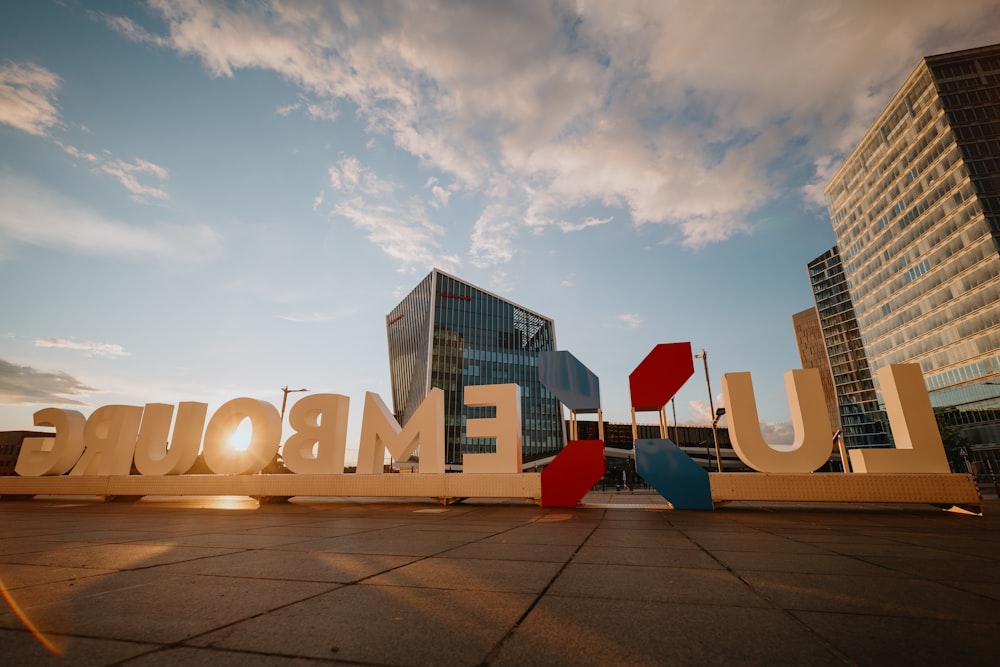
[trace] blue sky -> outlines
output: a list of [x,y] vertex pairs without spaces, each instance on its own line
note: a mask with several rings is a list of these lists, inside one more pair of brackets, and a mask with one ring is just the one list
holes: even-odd
[[[713,390],[720,399],[724,372],[751,371],[764,429],[775,442],[790,440],[782,373],[799,365],[790,316],[812,304],[804,265],[834,244],[821,188],[922,55],[1000,42],[1000,5],[995,2],[546,2],[470,3],[396,2],[39,2],[0,5],[0,429],[32,428],[32,412],[54,404],[88,412],[103,404],[201,400],[213,409],[231,397],[250,396],[280,404],[282,385],[351,396],[349,450],[355,447],[365,390],[390,398],[384,316],[434,265],[555,319],[558,343],[600,375],[605,413],[611,420],[628,420],[628,374],[656,343],[684,341],[708,350]],[[700,365],[675,402],[681,423],[705,423],[707,395]]]

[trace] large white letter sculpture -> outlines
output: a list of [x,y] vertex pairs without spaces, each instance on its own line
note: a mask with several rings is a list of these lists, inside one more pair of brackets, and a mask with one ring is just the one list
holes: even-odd
[[78,462],[70,472],[70,475],[130,475],[143,408],[139,406],[119,405],[102,406],[94,411],[86,421],[83,432],[85,449]]
[[173,433],[168,446],[168,434],[174,409],[173,405],[156,403],[146,404],[143,414],[134,455],[135,468],[143,475],[180,475],[189,471],[197,459],[207,414],[207,404],[198,402],[181,402],[178,407]]
[[363,474],[378,474],[384,471],[384,454],[387,449],[396,460],[407,460],[419,445],[420,449],[419,473],[444,473],[444,392],[434,387],[402,429],[378,394],[366,392],[359,449],[357,472]]
[[339,474],[344,472],[349,401],[349,397],[336,394],[312,394],[301,399],[292,406],[289,415],[289,425],[295,432],[286,440],[282,452],[284,465],[295,474]]
[[19,475],[28,477],[35,476],[61,475],[70,470],[79,459],[84,449],[83,432],[86,420],[79,411],[54,408],[45,408],[34,413],[34,425],[39,426],[50,426],[56,429],[54,437],[33,437],[24,439],[14,471]]
[[950,471],[938,428],[919,364],[899,364],[880,368],[876,375],[881,389],[895,444],[895,449],[851,449],[849,455],[853,471],[859,473],[946,473]]
[[[204,437],[204,449],[203,454],[205,462],[212,471],[219,474],[255,474],[271,461],[277,452],[281,435],[281,420],[277,409],[268,402],[250,398],[236,398],[222,405],[214,414],[209,422]],[[243,452],[232,448],[231,439],[244,418],[249,419],[252,425],[252,434],[249,446]]]
[[463,459],[463,472],[468,473],[522,473],[522,440],[521,395],[520,387],[516,384],[486,385],[469,386],[464,389],[465,404],[472,407],[496,406],[496,418],[468,419],[466,426],[466,435],[470,438],[496,438],[496,453],[476,454],[464,454]]
[[815,369],[791,370],[784,375],[794,433],[794,442],[790,451],[782,451],[771,447],[762,437],[750,372],[724,374],[722,382],[731,442],[736,453],[748,466],[760,472],[775,473],[809,473],[815,471],[829,459],[832,450],[831,427],[827,413],[819,372]]

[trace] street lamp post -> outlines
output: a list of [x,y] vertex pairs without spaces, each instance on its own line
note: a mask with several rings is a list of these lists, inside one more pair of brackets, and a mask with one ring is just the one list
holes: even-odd
[[309,390],[304,388],[300,389],[296,389],[292,390],[287,385],[282,388],[283,393],[283,397],[280,415],[281,423],[283,425],[287,402],[288,393],[305,392]]
[[718,472],[723,471],[719,441],[717,431],[717,422],[724,412],[722,408],[720,413],[717,413],[714,407],[714,402],[711,389],[707,358],[707,353],[703,348],[701,353],[693,356],[703,360],[707,388],[709,400],[709,405],[712,417],[712,431],[714,442]]

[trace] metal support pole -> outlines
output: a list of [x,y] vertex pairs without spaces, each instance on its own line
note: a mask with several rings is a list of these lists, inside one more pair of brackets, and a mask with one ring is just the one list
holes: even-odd
[[707,353],[703,348],[700,354],[695,355],[695,358],[701,358],[703,361],[712,422],[712,430],[718,469],[719,473],[723,471],[720,447],[717,432],[717,424],[718,418],[716,415],[710,382],[710,378],[707,360]]
[[842,462],[843,473],[850,473],[851,471],[849,458],[843,439],[843,434],[841,429],[838,429],[833,437],[834,442],[837,444]]

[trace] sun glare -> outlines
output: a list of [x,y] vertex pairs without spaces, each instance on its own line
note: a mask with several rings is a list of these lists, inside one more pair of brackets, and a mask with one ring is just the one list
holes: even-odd
[[249,448],[252,434],[252,422],[248,419],[244,419],[234,432],[229,441],[230,447],[237,451],[245,451]]

